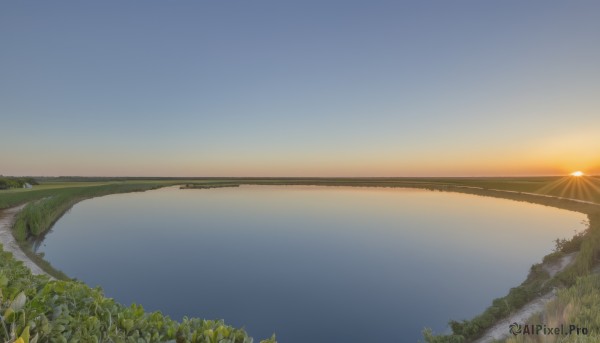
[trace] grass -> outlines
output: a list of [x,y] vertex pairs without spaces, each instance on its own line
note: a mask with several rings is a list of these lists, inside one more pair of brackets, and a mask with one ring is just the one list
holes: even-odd
[[549,327],[558,327],[562,325],[567,328],[573,325],[579,328],[584,328],[588,330],[587,334],[575,334],[559,336],[553,335],[520,335],[508,338],[504,342],[509,343],[538,342],[542,340],[549,343],[558,342],[600,342],[600,282],[600,270],[594,270],[596,262],[600,260],[600,225],[600,213],[589,215],[594,224],[590,224],[590,231],[582,242],[578,258],[572,267],[558,275],[558,280],[570,286],[559,290],[556,299],[547,304],[544,311],[529,318],[525,324],[534,325],[545,325]]
[[[0,341],[9,343],[64,342],[136,342],[241,343],[252,343],[251,339],[244,330],[231,327],[220,321],[183,318],[181,324],[158,312],[148,313],[140,305],[123,306],[104,296],[101,288],[91,288],[81,282],[52,280],[45,276],[35,276],[9,253],[5,252],[0,248],[0,325]],[[275,343],[275,336],[260,343]]]
[[36,186],[34,190],[27,192],[12,190],[0,194],[0,199],[4,200],[1,204],[15,205],[27,203],[23,210],[18,213],[13,228],[13,234],[24,253],[46,272],[58,279],[65,280],[67,276],[53,267],[32,249],[33,242],[42,240],[44,236],[58,219],[75,204],[82,200],[104,195],[120,193],[144,191],[172,185],[173,183],[148,182],[144,183],[136,182],[130,183],[114,182],[112,183],[86,183],[73,185],[73,183],[47,184]]
[[[28,342],[29,338],[42,342],[164,342],[170,340],[174,342],[213,342],[248,343],[253,340],[242,330],[225,325],[222,321],[215,321],[185,318],[180,324],[159,313],[146,313],[141,306],[125,307],[103,296],[101,289],[92,289],[82,283],[66,279],[65,275],[55,270],[31,249],[31,240],[41,238],[64,213],[76,203],[84,199],[111,194],[142,191],[180,184],[181,181],[141,181],[77,182],[45,183],[30,190],[12,189],[0,192],[0,209],[27,203],[26,207],[18,213],[13,230],[13,234],[23,249],[36,263],[60,280],[52,281],[44,276],[34,276],[8,253],[0,252],[0,315],[0,341],[7,342]],[[20,297],[24,297],[26,303],[22,306],[13,306]],[[276,342],[274,337],[261,342]],[[57,315],[57,309],[64,315]]]
[[[14,228],[14,235],[28,254],[48,270],[55,272],[42,258],[31,251],[30,240],[41,238],[64,213],[77,202],[92,197],[125,192],[143,191],[160,187],[185,184],[184,188],[200,188],[233,187],[243,184],[260,185],[297,185],[422,188],[433,190],[457,192],[523,201],[585,213],[589,216],[589,228],[584,236],[576,237],[577,241],[563,242],[563,246],[572,250],[574,245],[580,251],[573,265],[551,279],[538,265],[533,265],[528,278],[520,285],[512,289],[505,297],[494,300],[489,308],[480,315],[470,320],[450,322],[453,332],[449,335],[433,335],[430,330],[423,333],[427,342],[464,342],[476,338],[497,321],[509,314],[540,294],[548,291],[553,287],[574,288],[581,278],[589,274],[600,249],[600,208],[596,205],[533,195],[528,193],[556,196],[600,203],[600,180],[594,177],[575,178],[571,177],[534,177],[528,178],[253,178],[199,178],[183,180],[164,178],[159,179],[137,178],[106,179],[98,178],[45,179],[32,189],[13,189],[0,191],[0,209],[25,203],[29,203],[18,215]],[[561,251],[547,256],[545,260],[560,258]]]
[[[530,301],[541,295],[549,292],[555,288],[565,289],[575,285],[581,277],[587,276],[590,272],[600,249],[600,214],[589,214],[589,227],[583,235],[576,235],[570,240],[557,245],[561,250],[547,256],[546,261],[555,259],[561,255],[575,251],[579,251],[574,263],[551,279],[538,263],[532,266],[528,278],[520,285],[511,289],[506,296],[493,300],[492,305],[481,314],[470,320],[456,321],[449,321],[452,329],[452,334],[435,336],[428,328],[424,332],[424,336],[427,342],[434,343],[457,342],[467,342],[475,339],[497,322],[517,310]],[[594,325],[600,325],[599,321]]]
[[144,191],[158,188],[167,185],[154,183],[142,183],[130,184],[125,183],[121,184],[110,184],[69,188],[63,188],[51,189],[52,193],[45,197],[36,199],[29,202],[25,208],[18,213],[13,229],[13,232],[17,241],[23,242],[30,238],[36,238],[46,233],[61,216],[76,203],[84,199],[111,194]]
[[541,341],[550,343],[559,342],[596,342],[600,341],[600,310],[600,274],[592,274],[578,278],[575,284],[571,287],[559,290],[556,299],[548,304],[545,311],[530,318],[526,323],[530,325],[545,325],[548,327],[559,327],[563,324],[566,330],[571,325],[575,325],[581,329],[585,328],[589,331],[584,335],[581,330],[578,335],[576,330],[570,336],[543,335],[536,336],[526,335],[520,335],[506,339],[505,343],[528,343]]

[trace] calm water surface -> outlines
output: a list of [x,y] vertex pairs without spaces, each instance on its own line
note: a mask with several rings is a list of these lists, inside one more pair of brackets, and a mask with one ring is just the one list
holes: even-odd
[[445,333],[449,319],[467,319],[479,313],[497,298],[524,280],[531,265],[550,252],[556,237],[572,237],[574,230],[583,230],[582,214],[531,204],[469,195],[406,189],[284,186],[243,186],[239,188],[196,190],[163,189],[141,193],[112,195],[81,202],[58,221],[39,249],[55,267],[92,286],[100,285],[107,295],[125,304],[140,303],[149,311],[159,310],[177,320],[186,315],[211,319],[224,318],[228,324],[245,328],[257,340],[276,332],[281,343],[330,342],[417,342],[424,326]]

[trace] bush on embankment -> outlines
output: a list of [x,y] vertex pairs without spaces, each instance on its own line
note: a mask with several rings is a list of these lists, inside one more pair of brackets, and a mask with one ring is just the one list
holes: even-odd
[[[22,263],[15,261],[11,254],[0,249],[0,341],[13,343],[102,342],[145,342],[210,343],[249,343],[253,341],[244,330],[234,328],[218,321],[183,318],[181,324],[158,312],[146,313],[141,306],[135,305],[126,307],[103,295],[102,290],[98,288],[93,289],[80,282],[72,281],[51,281],[47,276],[34,276]],[[260,343],[276,343],[273,337]]]
[[28,177],[24,178],[10,177],[4,177],[0,176],[0,190],[4,189],[17,188],[21,188],[25,185],[27,184],[32,185],[36,185],[38,184],[36,180],[32,178]]
[[422,331],[425,341],[431,343],[446,343],[469,342],[479,337],[496,323],[520,308],[530,301],[545,293],[551,291],[553,287],[569,287],[575,284],[580,278],[589,274],[595,262],[600,256],[600,213],[593,213],[588,215],[589,221],[589,226],[584,235],[577,235],[569,241],[565,241],[559,254],[567,253],[578,250],[578,254],[573,264],[550,279],[548,274],[544,271],[539,264],[533,265],[527,279],[519,286],[511,289],[508,294],[504,297],[493,300],[492,305],[481,314],[470,320],[456,321],[452,319],[449,323],[453,334],[445,335],[435,335],[429,328]]
[[54,191],[47,196],[38,200],[30,202],[23,210],[18,213],[13,229],[13,233],[15,237],[19,242],[23,242],[30,238],[36,238],[46,233],[61,216],[76,203],[84,199],[111,194],[144,191],[161,187],[166,185],[154,183],[146,184],[113,184],[85,187],[59,189]]
[[[62,342],[164,342],[249,343],[253,341],[243,330],[230,327],[219,321],[184,318],[181,324],[158,312],[146,313],[140,305],[126,307],[103,295],[100,288],[93,289],[80,282],[68,280],[51,280],[45,276],[34,276],[19,262],[15,261],[11,254],[0,250],[0,342],[17,343]],[[45,190],[40,192],[10,193],[5,202],[13,206],[26,200],[30,201],[24,209],[17,214],[13,233],[20,243],[26,243],[27,239],[42,236],[68,209],[81,200],[104,195],[148,190],[171,185],[174,183],[153,183],[123,183],[81,187],[74,187]],[[274,337],[260,342],[269,343],[276,342]]]
[[[596,274],[590,274],[590,275],[579,277],[574,285],[568,288],[559,290],[556,299],[552,301],[546,306],[546,310],[527,319],[526,323],[530,325],[544,325],[548,327],[559,327],[563,325],[565,331],[569,331],[570,335],[561,336],[521,335],[511,337],[504,342],[509,343],[522,343],[539,342],[543,339],[544,342],[561,342],[565,343],[570,342],[576,343],[591,342],[600,342],[600,311],[597,309],[600,308],[600,275]],[[579,328],[579,332],[575,330]]]

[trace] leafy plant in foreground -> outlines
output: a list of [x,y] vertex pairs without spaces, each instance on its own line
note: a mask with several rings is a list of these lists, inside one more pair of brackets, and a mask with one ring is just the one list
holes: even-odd
[[[51,280],[45,276],[35,276],[9,253],[0,250],[0,342],[11,343],[113,342],[118,343],[166,342],[187,343],[251,343],[252,339],[244,330],[231,327],[219,320],[185,319],[179,323],[158,312],[148,313],[139,305],[124,306],[104,296],[100,288],[91,288],[81,282]],[[260,343],[276,343],[275,336]]]

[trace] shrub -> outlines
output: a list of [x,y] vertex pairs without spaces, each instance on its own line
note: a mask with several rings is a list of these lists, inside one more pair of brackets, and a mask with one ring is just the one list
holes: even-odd
[[[234,328],[219,321],[185,318],[180,324],[159,312],[148,313],[139,305],[124,306],[104,296],[100,288],[91,288],[80,282],[51,280],[45,276],[35,276],[9,253],[0,250],[0,327],[0,341],[8,342],[44,342],[163,342],[167,341],[181,343],[250,343],[252,340],[244,330]],[[277,343],[274,336],[261,343]]]

